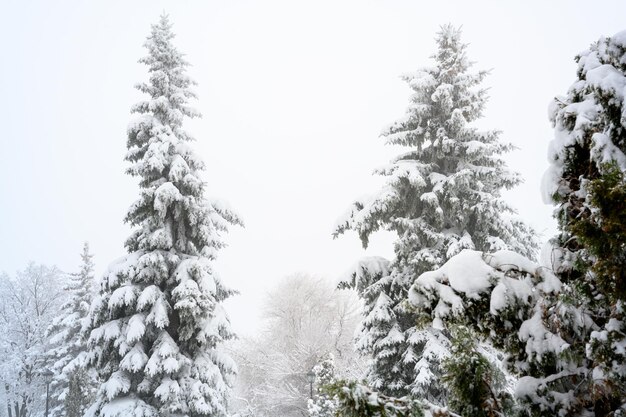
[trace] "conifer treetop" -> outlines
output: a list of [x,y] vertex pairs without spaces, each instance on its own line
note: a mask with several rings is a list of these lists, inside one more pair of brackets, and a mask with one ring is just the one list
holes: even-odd
[[[173,46],[172,41],[175,37],[168,16],[164,14],[160,18],[159,23],[152,26],[151,34],[144,44],[149,53],[138,61],[147,65],[150,76],[149,83],[138,83],[135,88],[149,95],[152,100],[142,101],[133,106],[132,111],[138,113],[153,113],[154,117],[165,123],[179,127],[183,124],[181,115],[193,118],[202,116],[199,112],[188,105],[188,100],[197,98],[195,93],[189,87],[198,84],[186,74],[186,69],[190,64],[184,59],[184,55]],[[167,103],[162,101],[167,98]]]
[[481,117],[488,97],[486,89],[479,87],[488,71],[469,72],[472,64],[467,57],[467,45],[460,41],[461,30],[445,24],[436,36],[437,52],[432,56],[436,65],[402,76],[412,91],[405,116],[396,121],[382,131],[381,135],[388,144],[404,146],[407,150],[374,173],[387,177],[386,185],[377,193],[368,198],[355,202],[351,211],[339,221],[334,236],[349,230],[356,230],[365,248],[368,244],[370,235],[381,228],[394,231],[407,242],[400,242],[395,247],[411,247],[411,253],[421,259],[416,262],[437,267],[464,248],[487,250],[516,249],[532,257],[536,248],[530,230],[513,216],[516,211],[501,198],[501,191],[519,185],[521,177],[506,166],[501,155],[514,149],[510,143],[501,141],[498,130],[481,131],[471,124]]
[[128,126],[128,152],[125,159],[132,163],[127,172],[131,175],[140,177],[141,196],[129,209],[125,221],[138,228],[125,243],[129,251],[144,250],[174,250],[193,255],[201,255],[213,259],[216,251],[225,246],[218,234],[227,230],[229,224],[242,224],[241,219],[224,204],[217,201],[209,201],[203,197],[205,185],[200,176],[205,164],[189,145],[193,138],[182,127],[184,117],[199,117],[200,113],[188,104],[189,99],[197,97],[190,87],[196,83],[186,75],[187,62],[171,42],[174,37],[168,17],[163,14],[158,24],[152,26],[152,32],[145,44],[149,54],[139,61],[149,66],[150,83],[140,83],[135,87],[150,96],[148,100],[141,101],[132,107],[132,112],[140,115]]

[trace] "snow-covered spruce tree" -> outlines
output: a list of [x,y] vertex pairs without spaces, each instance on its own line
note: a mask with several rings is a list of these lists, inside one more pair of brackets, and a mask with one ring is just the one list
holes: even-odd
[[544,183],[544,195],[557,205],[555,215],[559,222],[560,234],[554,239],[549,268],[541,268],[518,255],[502,252],[489,255],[468,251],[456,256],[440,269],[420,276],[411,290],[411,302],[422,310],[430,312],[432,319],[453,323],[459,321],[472,327],[509,354],[509,368],[520,376],[515,395],[533,416],[626,416],[626,335],[624,305],[624,264],[626,252],[626,178],[625,88],[626,84],[626,30],[608,38],[602,38],[578,56],[578,77],[565,96],[555,99],[550,112],[556,133],[549,150],[551,165]]
[[537,247],[531,230],[520,221],[513,219],[514,210],[501,199],[501,190],[511,188],[520,182],[520,177],[507,168],[501,156],[512,149],[512,145],[500,141],[498,131],[479,131],[471,124],[481,117],[487,98],[486,90],[479,87],[487,72],[470,72],[471,63],[466,56],[466,45],[461,42],[459,29],[446,24],[436,36],[437,52],[433,57],[436,65],[402,77],[413,91],[406,116],[381,132],[388,144],[404,146],[408,150],[376,173],[388,178],[385,186],[372,198],[354,203],[353,208],[337,227],[335,236],[349,230],[357,231],[365,248],[371,234],[382,228],[397,233],[398,239],[395,244],[395,259],[390,263],[388,273],[366,288],[366,313],[358,343],[361,351],[372,356],[373,363],[368,377],[372,387],[387,394],[399,396],[409,393],[440,402],[445,396],[439,381],[440,360],[447,355],[448,342],[444,334],[433,328],[415,328],[415,315],[403,307],[408,288],[420,274],[438,267],[465,248],[491,251],[508,248],[533,257]]
[[[340,281],[339,288],[345,289],[354,288],[364,302],[362,317],[356,332],[356,349],[366,356],[371,356],[367,377],[370,385],[376,390],[392,395],[403,396],[406,392],[407,381],[410,377],[411,371],[407,369],[399,358],[403,357],[404,337],[398,321],[398,313],[394,310],[403,297],[402,290],[390,275],[390,261],[380,257],[370,257],[359,260],[351,270],[350,275]],[[406,322],[411,319],[407,315]]]
[[225,416],[229,391],[236,369],[234,363],[220,345],[234,336],[221,302],[234,293],[224,285],[214,270],[213,262],[219,249],[225,246],[221,236],[233,224],[242,224],[238,217],[222,205],[205,197],[205,185],[199,175],[205,166],[189,145],[193,139],[183,128],[183,118],[200,116],[187,102],[196,96],[189,88],[195,83],[186,75],[187,62],[171,42],[174,36],[167,16],[162,16],[145,43],[149,55],[139,60],[149,67],[150,82],[137,85],[138,89],[150,97],[131,108],[140,115],[128,128],[128,152],[126,158],[131,164],[128,173],[140,178],[140,197],[129,209],[126,219],[136,229],[125,243],[129,254],[112,264],[105,273],[91,313],[93,329],[89,339],[91,362],[98,370],[103,383],[88,414],[95,416],[190,416]]
[[[47,333],[51,347],[47,353],[47,361],[54,376],[50,386],[50,398],[51,408],[50,412],[52,416],[62,416],[68,414],[64,406],[69,390],[69,383],[72,376],[77,370],[85,369],[87,364],[87,343],[89,323],[89,311],[94,295],[94,271],[93,256],[89,251],[89,245],[85,242],[81,256],[82,263],[78,273],[67,275],[67,282],[63,288],[68,298],[61,308],[60,314],[53,320],[53,324],[47,329]],[[85,408],[89,405],[88,401],[96,388],[97,381],[94,374],[85,371],[83,378],[81,404],[74,402],[74,408],[80,408],[81,415]]]
[[325,357],[319,364],[314,367],[313,371],[315,374],[315,382],[318,391],[314,398],[309,400],[307,406],[310,417],[335,417],[336,403],[332,397],[322,390],[322,387],[332,384],[336,379],[336,371],[333,354],[325,354]]

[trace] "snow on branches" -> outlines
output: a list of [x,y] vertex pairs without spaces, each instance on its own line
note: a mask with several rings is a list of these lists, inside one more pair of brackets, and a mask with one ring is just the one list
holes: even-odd
[[147,65],[150,75],[149,83],[140,83],[137,88],[150,97],[131,108],[140,115],[128,126],[127,159],[131,164],[127,173],[140,178],[140,197],[129,209],[126,220],[135,230],[125,243],[130,254],[111,264],[102,278],[99,295],[93,303],[91,312],[90,359],[104,381],[89,414],[96,416],[128,416],[187,415],[213,417],[225,416],[229,392],[237,369],[234,362],[222,349],[222,343],[233,338],[229,321],[221,303],[234,293],[223,284],[215,271],[213,261],[218,250],[225,246],[222,236],[230,225],[241,225],[241,220],[226,205],[204,197],[204,183],[199,175],[205,166],[189,144],[193,139],[183,128],[183,119],[200,116],[187,102],[196,96],[189,88],[195,84],[186,74],[187,62],[171,42],[174,37],[168,17],[162,15],[145,44],[149,54],[139,61]]
[[416,329],[413,315],[404,308],[408,288],[420,274],[439,267],[452,257],[466,249],[489,251],[510,249],[531,257],[538,247],[531,229],[515,217],[515,210],[501,198],[502,190],[510,189],[521,182],[521,178],[507,167],[501,155],[514,149],[512,145],[500,140],[500,131],[479,131],[472,123],[481,118],[488,96],[481,84],[487,71],[472,72],[466,44],[461,42],[461,30],[446,24],[436,36],[435,65],[404,76],[412,92],[405,116],[384,129],[381,134],[388,144],[403,146],[408,149],[375,173],[385,178],[385,185],[372,196],[354,202],[352,208],[338,223],[335,236],[351,230],[357,233],[366,248],[371,234],[381,229],[395,232],[398,238],[394,245],[395,259],[376,272],[377,279],[370,278],[366,286],[360,276],[367,276],[357,270],[353,284],[364,298],[366,305],[358,341],[359,350],[373,358],[368,378],[373,388],[390,395],[402,396],[409,393],[443,403],[446,395],[439,381],[441,372],[439,364],[448,354],[449,342],[438,329]]

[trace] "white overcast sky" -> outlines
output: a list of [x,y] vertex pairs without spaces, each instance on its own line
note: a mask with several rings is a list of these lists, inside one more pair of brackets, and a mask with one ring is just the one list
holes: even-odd
[[0,270],[13,274],[31,261],[54,264],[67,271],[77,270],[82,241],[91,242],[99,274],[112,261],[125,253],[123,243],[130,230],[121,221],[137,193],[136,179],[124,175],[125,134],[131,105],[140,97],[132,85],[146,78],[146,69],[136,61],[145,54],[141,44],[162,12],[168,12],[174,24],[175,43],[193,65],[189,72],[198,82],[198,108],[205,117],[187,125],[199,140],[196,145],[207,165],[208,194],[226,200],[244,217],[246,229],[233,230],[217,264],[222,278],[242,294],[227,304],[236,331],[254,333],[263,294],[279,279],[293,272],[308,272],[334,279],[363,255],[392,256],[391,235],[380,232],[366,252],[352,233],[334,241],[330,235],[337,219],[355,198],[373,191],[381,182],[370,174],[374,168],[387,162],[399,150],[389,149],[377,135],[383,127],[404,114],[410,90],[397,76],[430,63],[435,33],[442,23],[461,25],[475,68],[494,69],[486,82],[492,96],[480,127],[502,129],[504,138],[521,148],[507,157],[511,167],[522,173],[527,182],[505,196],[528,222],[549,238],[555,230],[551,207],[543,204],[539,191],[541,176],[547,166],[546,149],[552,134],[546,107],[553,96],[564,93],[575,78],[574,56],[602,35],[611,35],[626,28],[626,1],[364,1],[249,1],[231,0],[209,1],[17,1],[0,0],[0,127]]

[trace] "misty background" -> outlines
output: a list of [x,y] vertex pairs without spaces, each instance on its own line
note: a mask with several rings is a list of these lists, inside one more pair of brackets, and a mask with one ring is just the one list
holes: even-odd
[[0,121],[2,125],[0,177],[0,269],[12,275],[32,260],[71,272],[77,270],[83,241],[89,241],[95,256],[96,276],[125,252],[123,244],[130,231],[121,221],[137,194],[136,180],[125,175],[126,127],[131,118],[129,107],[141,97],[133,85],[146,79],[146,69],[136,61],[145,54],[142,45],[151,25],[163,11],[171,16],[177,36],[175,43],[192,64],[188,73],[199,83],[197,107],[205,116],[186,125],[198,140],[194,146],[206,163],[207,194],[228,202],[245,220],[245,229],[234,228],[226,238],[229,246],[219,254],[217,269],[225,282],[241,292],[226,304],[235,330],[245,335],[256,332],[263,297],[269,289],[290,273],[304,271],[334,282],[363,254],[392,257],[392,235],[380,232],[365,252],[354,234],[332,239],[335,222],[357,197],[376,190],[381,181],[370,174],[398,153],[377,136],[381,129],[404,114],[410,90],[398,75],[431,64],[435,33],[442,23],[463,24],[463,39],[470,44],[468,53],[478,69],[494,69],[486,81],[491,98],[479,127],[498,129],[520,149],[506,156],[507,163],[527,180],[505,197],[518,209],[521,216],[547,239],[556,231],[550,207],[542,202],[539,187],[546,164],[547,144],[553,134],[547,115],[547,104],[553,96],[564,93],[575,78],[574,56],[595,40],[623,29],[626,4],[620,1],[603,2],[607,7],[588,8],[586,2],[556,1],[498,2],[344,1],[340,2],[246,1],[20,2],[0,0],[0,44],[4,55],[0,75]]

